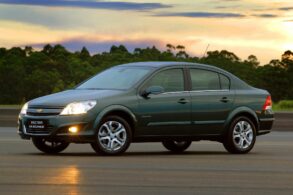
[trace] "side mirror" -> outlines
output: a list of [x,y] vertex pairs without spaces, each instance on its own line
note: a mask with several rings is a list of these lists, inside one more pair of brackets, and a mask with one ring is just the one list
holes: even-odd
[[149,87],[143,91],[141,95],[146,98],[151,94],[152,94],[156,95],[164,92],[164,88],[160,86],[151,86]]

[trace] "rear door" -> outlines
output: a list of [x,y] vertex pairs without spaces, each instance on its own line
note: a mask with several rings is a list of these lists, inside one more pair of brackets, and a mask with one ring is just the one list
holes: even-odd
[[164,93],[158,94],[157,95],[151,94],[147,99],[139,95],[139,124],[140,126],[138,131],[139,135],[181,135],[186,134],[191,122],[191,100],[189,91],[186,90],[186,85],[185,72],[184,68],[169,68],[160,71],[156,73],[144,84],[141,90],[143,90],[151,86],[159,86],[164,88]]
[[192,114],[191,118],[192,122],[191,129],[191,134],[196,135],[207,134],[218,134],[223,131],[224,123],[228,115],[232,108],[234,99],[234,92],[230,88],[230,81],[229,77],[225,75],[211,70],[195,68],[189,68],[190,75],[191,87],[190,95],[191,93],[192,109]]

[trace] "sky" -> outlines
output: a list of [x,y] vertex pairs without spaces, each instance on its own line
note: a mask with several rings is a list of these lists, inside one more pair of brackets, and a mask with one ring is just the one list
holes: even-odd
[[138,1],[128,0],[124,1],[114,0],[0,0],[0,47],[10,48],[16,46],[32,46],[40,49],[46,44],[61,44],[72,51],[78,51],[85,45],[92,54],[110,50],[111,45],[123,44],[131,51],[137,47],[146,47],[155,45],[159,49],[164,50],[167,43],[175,45],[184,45],[188,54],[201,57],[209,44],[208,50],[226,50],[234,52],[242,59],[246,59],[251,54],[256,55],[262,64],[266,64],[272,59],[279,59],[283,52],[287,50],[293,50],[293,0],[287,0],[179,0],[144,0]]

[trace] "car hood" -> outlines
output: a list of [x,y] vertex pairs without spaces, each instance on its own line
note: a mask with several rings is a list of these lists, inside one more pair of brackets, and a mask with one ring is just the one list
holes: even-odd
[[59,107],[63,107],[70,103],[74,102],[92,100],[98,100],[98,99],[116,95],[123,93],[123,91],[119,90],[83,90],[79,89],[77,90],[68,90],[53,94],[37,98],[29,102],[29,106],[38,106]]

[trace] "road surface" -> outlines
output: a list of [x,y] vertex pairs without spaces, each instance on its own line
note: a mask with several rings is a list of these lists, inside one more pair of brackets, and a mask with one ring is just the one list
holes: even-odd
[[16,129],[9,127],[0,127],[0,194],[51,194],[142,194],[293,194],[293,132],[275,132],[258,138],[254,149],[249,155],[232,155],[227,153],[221,144],[207,141],[196,142],[182,155],[168,153],[159,143],[148,143],[132,144],[130,148],[124,155],[116,157],[102,157],[95,154],[88,144],[79,145],[75,144],[70,145],[68,149],[58,155],[44,155],[34,148],[30,141],[22,140],[16,135]]

